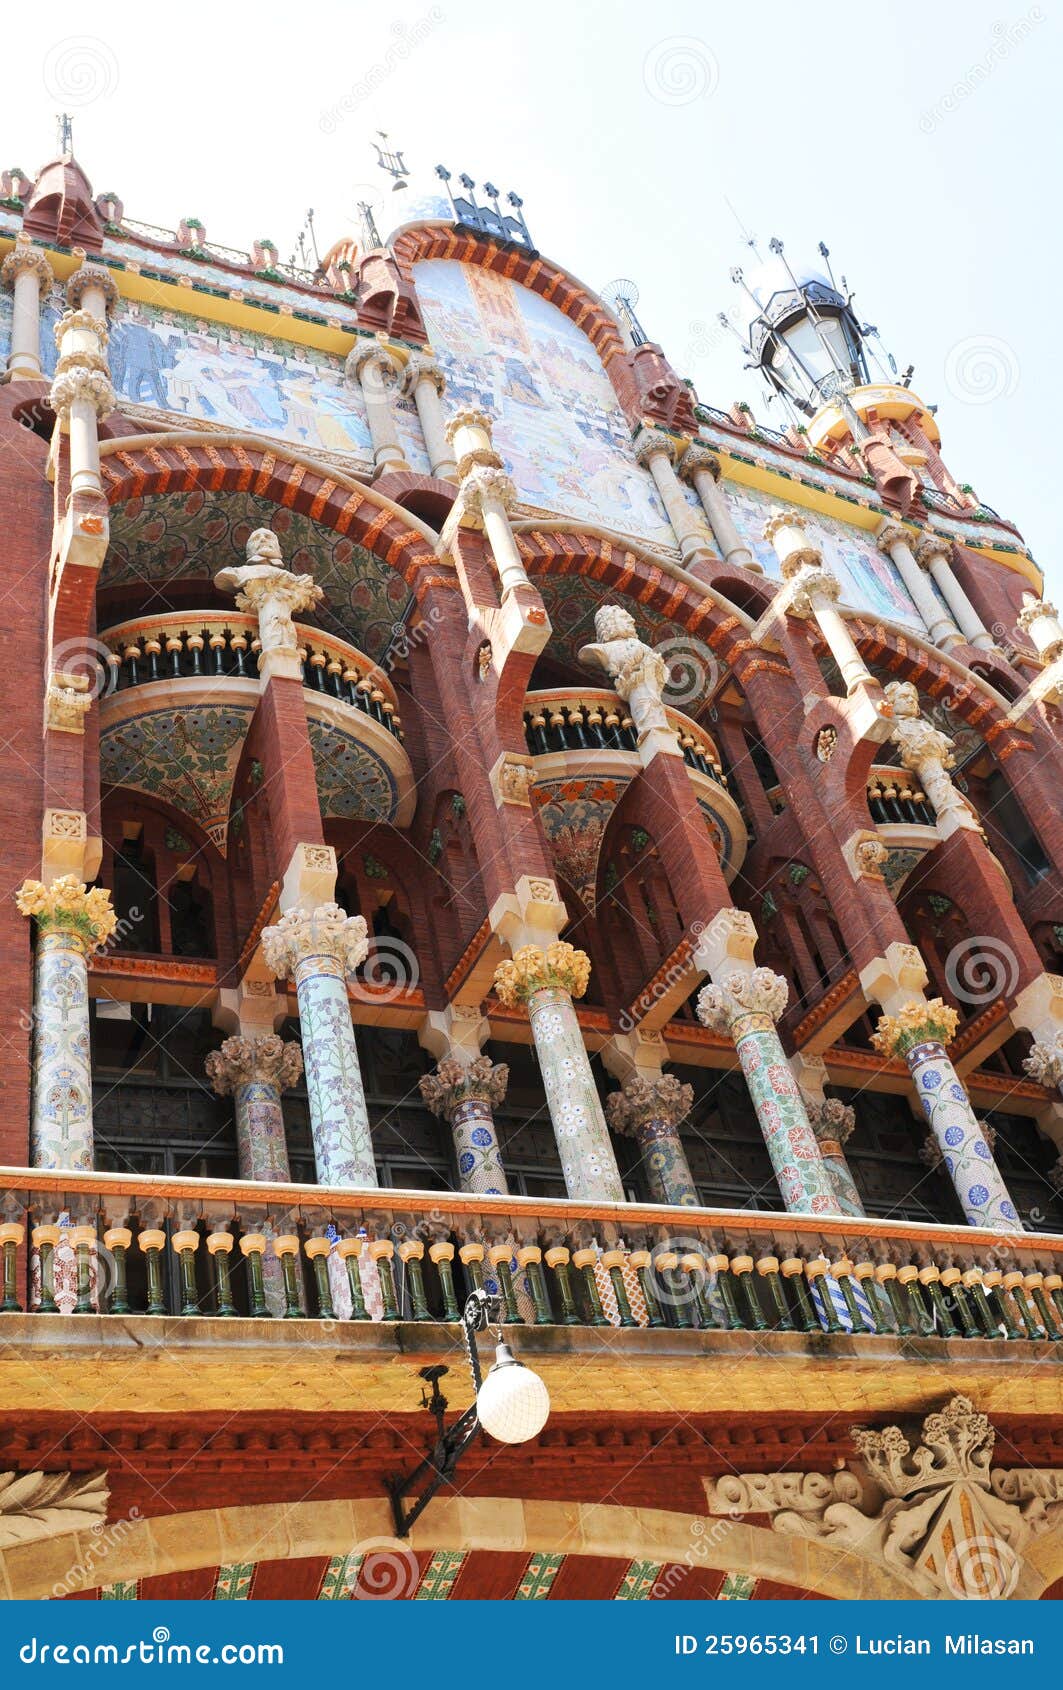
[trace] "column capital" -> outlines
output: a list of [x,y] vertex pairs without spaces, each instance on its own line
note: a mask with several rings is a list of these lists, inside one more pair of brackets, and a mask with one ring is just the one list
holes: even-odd
[[1035,1043],[1023,1063],[1024,1071],[1034,1080],[1049,1089],[1063,1087],[1063,1030],[1055,1035],[1054,1040]]
[[524,945],[496,968],[494,979],[495,989],[500,1001],[507,1007],[524,1006],[533,994],[544,989],[561,990],[573,998],[582,997],[588,986],[591,966],[588,954],[559,939],[543,948],[537,945]]
[[492,504],[499,506],[507,513],[516,505],[518,496],[516,487],[511,477],[501,467],[485,464],[475,464],[461,476],[461,498],[464,511],[482,520],[486,507]]
[[506,1064],[493,1064],[489,1057],[480,1055],[467,1064],[450,1057],[440,1060],[435,1071],[422,1077],[419,1082],[420,1092],[427,1106],[434,1114],[450,1121],[456,1109],[465,1102],[479,1102],[492,1109],[503,1103],[508,1082],[509,1070]]
[[336,903],[325,903],[309,912],[299,908],[288,909],[276,925],[264,929],[261,935],[262,952],[267,967],[274,976],[283,979],[291,977],[300,961],[312,956],[329,958],[339,964],[346,975],[352,975],[368,954],[367,926],[363,916],[348,916]]
[[1022,608],[1016,618],[1016,625],[1027,633],[1035,621],[1042,617],[1058,619],[1058,610],[1052,603],[1029,592],[1024,592],[1022,596]]
[[884,1055],[905,1057],[915,1045],[934,1042],[946,1047],[955,1035],[959,1018],[957,1013],[940,998],[927,1000],[912,1000],[901,1008],[896,1015],[882,1015],[872,1038],[872,1045]]
[[0,282],[7,288],[13,288],[17,277],[21,274],[32,272],[36,273],[40,287],[50,286],[55,280],[55,274],[44,251],[28,242],[24,237],[18,236],[13,250],[8,255],[0,268]]
[[913,550],[917,561],[922,569],[929,570],[935,560],[940,558],[951,565],[953,553],[951,541],[931,531],[924,531],[916,541]]
[[841,1146],[849,1139],[855,1127],[855,1109],[837,1099],[812,1099],[805,1097],[806,1111],[815,1136],[820,1145],[831,1143]]
[[685,451],[679,463],[677,472],[681,480],[691,482],[698,473],[704,471],[710,475],[714,482],[718,482],[721,474],[721,466],[718,456],[707,447],[694,442]]
[[789,994],[789,986],[785,979],[768,968],[758,967],[748,972],[734,972],[727,975],[719,982],[702,988],[696,1002],[697,1014],[703,1025],[716,1032],[729,1032],[735,1020],[745,1016],[761,1016],[773,1022],[784,1012]]
[[902,544],[911,549],[917,535],[889,516],[883,518],[875,531],[875,538],[880,549],[889,557],[895,547]]
[[441,397],[447,384],[445,374],[439,362],[433,357],[422,353],[415,353],[407,360],[403,374],[402,386],[404,393],[412,395],[417,386],[423,381],[430,382]]
[[694,1095],[692,1086],[681,1082],[673,1075],[662,1075],[654,1080],[635,1075],[628,1079],[620,1089],[607,1098],[606,1113],[609,1124],[615,1131],[630,1136],[636,1133],[637,1128],[653,1121],[675,1128],[688,1115],[693,1104]]
[[821,561],[811,564],[803,562],[791,571],[789,559],[783,566],[784,577],[790,583],[786,599],[786,609],[804,621],[813,616],[818,603],[825,601],[835,604],[841,596],[841,586],[836,576]]
[[36,918],[39,931],[69,933],[78,939],[86,955],[90,955],[110,938],[117,925],[117,918],[111,904],[109,891],[101,888],[89,889],[73,875],[63,875],[46,886],[38,880],[26,880],[16,893],[16,905],[22,915]]
[[763,530],[764,539],[773,546],[779,559],[783,578],[788,581],[805,566],[820,567],[823,563],[821,548],[805,539],[808,525],[804,516],[798,511],[787,509],[777,513],[768,519]]
[[84,734],[84,719],[91,707],[93,699],[86,676],[54,672],[49,679],[45,700],[45,724],[47,728],[70,733]]
[[233,1036],[224,1041],[219,1049],[206,1057],[205,1072],[218,1096],[230,1095],[243,1085],[254,1083],[270,1085],[279,1091],[295,1085],[303,1074],[302,1048],[297,1041],[284,1042],[276,1033],[249,1037]]
[[57,375],[51,386],[49,402],[58,416],[68,415],[73,404],[82,401],[90,404],[100,419],[112,413],[117,403],[114,389],[106,373],[100,369],[87,368],[84,364],[76,364]]
[[360,383],[367,374],[373,374],[383,385],[392,386],[397,384],[400,374],[400,364],[389,348],[377,338],[359,340],[349,352],[345,361],[344,374],[349,379],[357,379]]
[[637,461],[644,467],[647,467],[654,456],[665,455],[673,466],[678,455],[678,443],[672,436],[659,429],[641,426],[632,440],[632,448]]
[[65,290],[68,303],[74,309],[80,308],[86,292],[96,288],[104,295],[106,311],[111,312],[119,299],[118,288],[110,269],[102,265],[85,261],[69,278]]
[[493,428],[493,419],[490,414],[481,408],[473,406],[464,406],[451,414],[445,426],[444,432],[447,443],[453,445],[459,431],[467,429],[486,435],[488,444],[490,444]]

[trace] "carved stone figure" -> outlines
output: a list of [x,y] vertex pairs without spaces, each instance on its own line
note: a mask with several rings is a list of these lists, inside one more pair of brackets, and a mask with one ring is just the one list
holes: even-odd
[[579,658],[585,665],[602,669],[608,673],[619,696],[628,705],[640,739],[651,729],[669,730],[669,723],[661,698],[668,681],[668,668],[663,658],[639,638],[634,618],[621,606],[607,605],[600,608],[595,615],[596,642],[581,648]]
[[270,529],[253,531],[246,544],[247,565],[220,570],[214,579],[220,590],[236,593],[236,608],[257,616],[262,654],[278,651],[297,652],[297,639],[293,618],[296,613],[313,609],[325,595],[309,574],[294,575],[284,567],[278,540]]

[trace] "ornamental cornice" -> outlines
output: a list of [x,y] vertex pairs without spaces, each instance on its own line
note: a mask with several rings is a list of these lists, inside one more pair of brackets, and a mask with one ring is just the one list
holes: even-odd
[[88,402],[100,419],[112,413],[117,403],[115,393],[108,376],[98,369],[92,369],[79,365],[65,371],[54,380],[49,395],[50,404],[58,416],[68,412],[76,402]]
[[694,1095],[692,1085],[681,1083],[675,1075],[662,1075],[653,1079],[635,1075],[628,1079],[621,1089],[611,1094],[607,1100],[606,1113],[610,1125],[616,1132],[633,1136],[639,1127],[654,1121],[675,1128],[688,1116],[693,1105]]
[[559,939],[544,948],[534,945],[523,946],[496,968],[494,978],[495,991],[501,1003],[509,1008],[524,1006],[532,995],[541,990],[560,990],[575,998],[583,997],[589,982],[591,964],[588,954]]
[[352,975],[368,955],[367,924],[362,916],[347,916],[340,906],[330,902],[318,906],[310,912],[296,907],[286,912],[274,926],[263,929],[261,937],[262,952],[267,967],[276,978],[289,979],[301,961],[309,957],[326,957],[340,964],[345,974]]
[[945,1047],[955,1036],[959,1018],[957,1012],[940,998],[920,1001],[913,1000],[903,1006],[896,1016],[882,1015],[871,1041],[876,1050],[889,1057],[904,1057],[915,1046],[922,1043],[935,1042]]
[[69,278],[66,288],[67,303],[74,309],[80,309],[85,292],[96,289],[103,293],[107,311],[112,311],[119,298],[118,287],[110,270],[104,266],[91,263],[84,263]]
[[14,249],[7,257],[0,268],[0,280],[5,287],[13,288],[18,275],[31,272],[36,273],[40,287],[49,287],[55,282],[55,275],[45,253],[39,248],[19,240]]
[[713,1032],[729,1032],[736,1021],[751,1015],[760,1015],[774,1022],[784,1012],[789,994],[789,987],[786,979],[767,968],[759,967],[747,972],[733,972],[721,981],[705,986],[698,995],[696,1007],[699,1020]]
[[242,1085],[257,1083],[274,1086],[278,1091],[295,1085],[303,1074],[303,1057],[301,1047],[297,1041],[284,1042],[277,1034],[266,1034],[249,1038],[237,1036],[226,1039],[218,1051],[211,1052],[206,1058],[205,1071],[215,1091],[220,1096],[230,1095]]
[[117,918],[111,904],[109,891],[101,888],[89,889],[73,875],[64,875],[47,885],[35,880],[27,879],[16,893],[16,905],[22,915],[35,918],[40,932],[70,932],[79,939],[87,956],[109,940],[117,925]]
[[434,1072],[422,1077],[418,1087],[428,1108],[436,1115],[449,1120],[460,1105],[467,1102],[479,1102],[492,1109],[504,1102],[509,1072],[507,1064],[494,1065],[487,1056],[479,1056],[466,1065],[454,1058],[445,1058],[439,1062]]

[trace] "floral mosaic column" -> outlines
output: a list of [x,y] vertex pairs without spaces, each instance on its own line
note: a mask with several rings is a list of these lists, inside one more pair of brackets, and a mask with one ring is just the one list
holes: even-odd
[[855,1127],[855,1110],[836,1099],[806,1099],[806,1110],[841,1213],[855,1217],[862,1217],[866,1213],[845,1155],[843,1147]]
[[38,881],[26,880],[15,898],[21,914],[37,918],[34,995],[33,1088],[31,1154],[34,1167],[93,1170],[92,1096],[87,958],[112,935],[117,923],[107,890],[88,888],[73,876],[61,876],[46,887]]
[[1016,1208],[996,1166],[984,1129],[975,1115],[966,1092],[946,1052],[946,1043],[954,1037],[959,1016],[940,999],[910,1001],[895,1016],[883,1015],[872,1042],[883,1055],[904,1057],[921,1104],[970,1225],[1011,1232],[1020,1226]]
[[286,1143],[281,1095],[282,1090],[297,1083],[303,1072],[302,1050],[297,1042],[284,1043],[276,1034],[266,1034],[249,1038],[236,1036],[226,1039],[218,1051],[208,1054],[205,1070],[218,1096],[234,1096],[239,1169],[240,1177],[246,1180],[288,1182],[291,1177]]
[[502,1004],[527,1008],[569,1198],[623,1203],[625,1195],[572,999],[585,992],[591,967],[587,955],[564,941],[555,941],[544,948],[525,944],[495,970],[495,987]]
[[757,967],[748,972],[729,972],[720,983],[703,987],[697,999],[697,1014],[704,1025],[733,1038],[750,1095],[759,1120],[785,1207],[789,1212],[809,1214],[838,1214],[838,1200],[807,1115],[805,1105],[784,1053],[774,1022],[787,1004],[788,988],[786,981],[768,969]]
[[375,1187],[378,1183],[368,1116],[345,980],[368,954],[367,928],[362,916],[348,917],[336,903],[326,903],[309,912],[297,908],[287,911],[277,924],[262,932],[262,948],[267,967],[283,981],[295,975],[318,1182],[327,1186]]
[[622,1088],[608,1097],[606,1109],[608,1121],[614,1131],[633,1136],[638,1144],[647,1173],[653,1201],[670,1205],[697,1206],[699,1202],[693,1179],[678,1133],[679,1123],[688,1115],[693,1102],[693,1089],[670,1074],[651,1079],[636,1075],[629,1078]]
[[422,1096],[430,1109],[450,1124],[453,1135],[461,1188],[471,1193],[488,1194],[508,1194],[508,1185],[502,1164],[492,1111],[503,1101],[508,1081],[508,1065],[495,1065],[485,1056],[478,1056],[466,1065],[452,1057],[441,1059],[434,1073],[424,1076],[419,1083]]

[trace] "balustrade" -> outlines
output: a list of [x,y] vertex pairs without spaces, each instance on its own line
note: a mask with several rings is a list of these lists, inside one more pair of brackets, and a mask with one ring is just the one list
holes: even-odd
[[41,1314],[78,1313],[270,1318],[264,1294],[264,1257],[272,1253],[281,1262],[286,1318],[454,1322],[467,1293],[486,1284],[504,1298],[508,1321],[536,1325],[633,1327],[843,1335],[1052,1342],[1063,1339],[1063,1237],[842,1217],[811,1217],[643,1205],[600,1204],[434,1193],[324,1191],[317,1187],[3,1170],[3,1296],[0,1315],[21,1313],[17,1259],[23,1243],[32,1243],[36,1258],[32,1306]]
[[[524,711],[525,738],[529,752],[535,756],[567,751],[608,750],[638,754],[637,732],[633,720],[617,695],[605,689],[588,689],[578,692],[529,692]],[[728,781],[711,738],[682,712],[666,709],[687,766],[707,776],[727,791]]]
[[873,821],[882,824],[904,824],[935,827],[935,812],[915,778],[905,770],[888,766],[877,766],[872,769],[867,786],[868,807]]
[[[111,693],[155,682],[191,679],[238,678],[256,679],[260,646],[256,618],[235,613],[191,613],[186,615],[144,618],[106,630],[101,639],[109,649],[110,680],[107,689]],[[297,623],[303,686],[367,713],[401,741],[404,737],[393,687],[367,656],[342,640]]]

